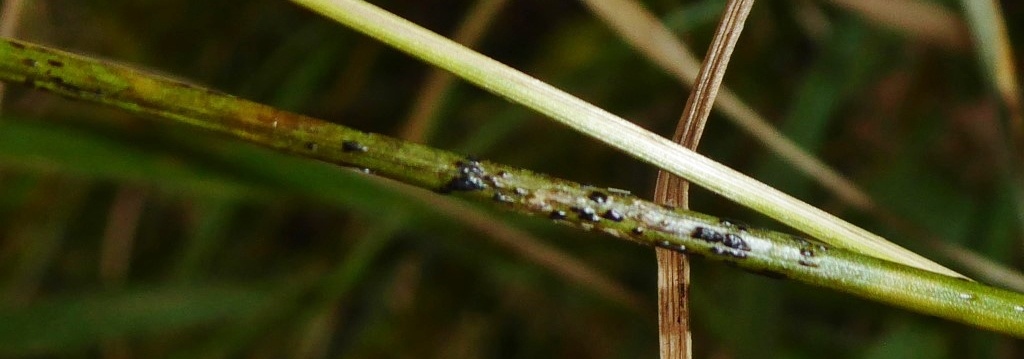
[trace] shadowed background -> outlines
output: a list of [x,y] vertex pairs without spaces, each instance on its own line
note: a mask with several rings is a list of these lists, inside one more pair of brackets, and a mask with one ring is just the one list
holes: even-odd
[[[6,88],[0,122],[0,355],[14,357],[549,357],[634,358],[658,355],[654,250],[558,226],[543,218],[526,218],[372,180],[349,171],[15,86]],[[1012,270],[1020,267],[1024,204],[1013,200],[1011,117],[972,41],[959,1],[922,2],[929,9],[952,14],[942,26],[915,30],[903,21],[885,23],[885,1],[762,1],[753,8],[724,84],[801,146],[865,189],[878,206],[945,242],[970,249]],[[432,79],[430,67],[286,2],[253,1],[240,4],[194,1],[26,0],[14,37],[135,65],[263,103],[363,130],[416,139],[434,146],[599,186],[626,189],[649,199],[657,170],[462,82],[421,90]],[[794,283],[761,277],[696,259],[691,292],[695,358],[887,358],[1020,357],[1024,351],[1019,341]],[[478,50],[663,135],[672,133],[688,90],[632,48],[577,1],[533,1],[498,5],[478,32]],[[841,202],[776,157],[718,113],[712,114],[699,152],[946,264],[944,254]],[[691,49],[705,49],[725,1],[645,1]],[[373,1],[379,5],[441,34],[455,34],[476,1]],[[698,189],[690,200],[694,209],[778,229],[782,226]],[[429,96],[426,125],[411,130],[418,97]],[[1024,6],[1006,1],[1005,19],[1024,17]],[[1010,46],[1020,42],[1021,25],[1009,20]],[[910,11],[897,19],[923,18]]]

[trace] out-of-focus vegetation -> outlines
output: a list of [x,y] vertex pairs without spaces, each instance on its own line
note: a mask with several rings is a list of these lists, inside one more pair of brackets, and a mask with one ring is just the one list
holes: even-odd
[[[612,289],[587,284],[558,266],[538,266],[536,257],[480,224],[431,202],[337,168],[17,87],[8,87],[0,121],[0,356],[137,357],[652,357],[657,355],[654,253],[650,249],[484,208],[474,209],[494,219],[489,228],[516,227],[612,279]],[[866,189],[880,206],[951,243],[971,249],[1011,269],[1020,267],[1024,203],[1015,202],[1012,169],[1011,116],[976,51],[911,33],[836,1],[764,1],[755,6],[724,83],[796,141]],[[198,1],[28,0],[16,37],[144,67],[270,105],[385,134],[400,134],[431,68],[284,1],[255,1],[238,4]],[[1020,357],[1024,350],[1015,340],[789,282],[773,280],[696,259],[691,299],[696,357],[791,358]],[[499,11],[477,47],[480,51],[667,136],[682,110],[687,90],[635,52],[575,1],[512,1]],[[627,189],[648,197],[657,171],[471,86],[457,83],[443,94],[425,143],[591,184]],[[933,248],[904,238],[893,227],[844,206],[717,115],[712,115],[700,151],[778,188],[854,221],[929,257],[940,258]],[[699,54],[706,46],[724,1],[658,1],[646,1]],[[473,1],[374,1],[381,6],[440,33],[453,33]],[[696,189],[692,208],[765,226],[779,226]],[[1024,17],[1023,6],[1008,1],[1003,8],[1005,19]],[[963,22],[959,2],[934,1]],[[1022,42],[1020,24],[1009,21],[1010,42]]]

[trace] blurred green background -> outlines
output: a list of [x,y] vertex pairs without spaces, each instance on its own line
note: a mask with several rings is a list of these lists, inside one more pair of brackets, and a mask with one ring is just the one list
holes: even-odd
[[[0,117],[0,357],[141,358],[379,358],[402,357],[473,358],[652,358],[658,356],[654,250],[472,204],[451,201],[366,178],[343,169],[93,105],[75,102],[9,85]],[[879,206],[955,245],[971,249],[1013,270],[1022,266],[1022,224],[1006,162],[1008,114],[974,47],[949,45],[893,28],[830,1],[793,0],[756,3],[724,84],[805,148],[869,191]],[[432,68],[285,1],[27,0],[15,37],[136,66],[260,102],[367,131],[399,135]],[[693,261],[692,314],[695,358],[1024,358],[1022,342],[792,282],[769,279],[700,259]],[[512,0],[496,14],[476,49],[665,136],[672,134],[688,90],[636,52],[576,0]],[[457,81],[440,95],[424,143],[589,184],[626,189],[649,199],[657,170],[472,86]],[[936,251],[841,203],[717,113],[712,115],[699,152],[939,261],[950,263]],[[645,0],[696,54],[704,54],[725,0]],[[394,0],[372,2],[437,32],[452,35],[474,1]],[[692,208],[781,230],[782,226],[706,192],[695,189]],[[1012,46],[1024,40],[1023,3],[1003,1]],[[954,14],[964,27],[959,1],[924,1]],[[608,281],[601,286],[566,273],[578,267]],[[537,246],[557,250],[542,259],[528,249]],[[500,239],[509,226],[524,232],[514,240]],[[546,257],[564,265],[539,265]]]

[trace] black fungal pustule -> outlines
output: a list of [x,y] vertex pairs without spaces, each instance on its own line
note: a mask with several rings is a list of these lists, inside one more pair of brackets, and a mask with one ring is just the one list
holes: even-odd
[[726,234],[722,242],[726,246],[732,248],[747,251],[751,250],[747,244],[740,236],[732,234]]
[[614,209],[610,209],[606,211],[602,214],[603,219],[604,218],[615,222],[620,222],[624,220],[624,216],[620,213]]
[[602,192],[598,191],[593,191],[589,193],[588,198],[595,202],[599,204],[605,204],[608,200],[608,195]]
[[316,151],[318,147],[318,145],[314,142],[307,142],[304,146],[307,150],[312,151]]
[[645,230],[643,227],[634,227],[631,231],[632,234],[636,235],[640,235],[644,234]]
[[59,68],[64,66],[65,65],[61,62],[56,60],[50,59],[46,61],[50,66]]
[[571,210],[577,213],[580,219],[592,222],[599,222],[600,218],[594,210],[593,208],[587,207],[579,208],[581,207],[572,207]]
[[727,256],[739,259],[746,259],[748,255],[744,252],[740,251],[736,251],[731,249],[716,247],[712,247],[711,250],[712,254],[718,255]]
[[802,259],[798,261],[799,265],[815,268],[819,267],[818,266],[817,264],[807,260]]
[[577,213],[580,219],[592,222],[600,222],[600,216],[598,216],[594,209],[589,207],[582,207],[574,206],[569,209],[573,212]]
[[721,242],[724,240],[724,236],[720,233],[711,229],[703,227],[696,227],[692,233],[691,237],[714,243]]
[[555,220],[562,220],[566,218],[568,214],[564,211],[560,210],[554,210],[549,213],[549,218]]
[[35,67],[37,63],[35,60],[26,58],[21,60],[21,63],[26,66],[31,67]]
[[458,174],[447,183],[440,189],[440,193],[449,193],[457,191],[474,191],[486,189],[487,187],[484,179],[485,173],[484,169],[480,166],[479,162],[473,159],[457,162],[457,170]]
[[362,153],[368,151],[368,147],[356,141],[347,140],[342,142],[342,150],[345,152],[351,152]]
[[519,196],[524,196],[528,194],[528,191],[522,188],[518,187],[517,187],[513,189],[513,193]]

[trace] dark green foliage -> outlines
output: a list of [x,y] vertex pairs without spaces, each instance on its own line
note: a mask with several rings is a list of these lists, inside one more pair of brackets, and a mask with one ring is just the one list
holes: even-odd
[[[646,305],[638,313],[482,239],[488,235],[350,171],[171,126],[9,85],[0,126],[0,356],[106,356],[119,345],[136,357],[326,356],[331,357],[654,357],[657,352],[653,250],[618,241],[596,240],[539,219],[507,218],[508,222],[575,256],[641,296]],[[801,144],[870,190],[880,205],[944,237],[1013,268],[1021,266],[1021,227],[1005,176],[991,151],[1001,144],[984,133],[1000,128],[998,98],[985,86],[972,54],[929,47],[835,8],[823,7],[834,33],[814,40],[790,16],[799,2],[764,2],[757,5],[725,82]],[[428,67],[283,1],[256,1],[227,6],[205,1],[157,2],[79,0],[52,5],[23,23],[23,38],[154,69],[259,102],[331,120],[360,130],[396,134]],[[1024,350],[1018,341],[798,284],[765,278],[695,259],[693,291],[696,357],[791,358],[1019,357]],[[512,1],[479,48],[484,52],[663,134],[669,134],[685,102],[685,90],[642,59],[581,8],[564,4]],[[582,182],[628,189],[647,198],[657,171],[461,82],[449,91],[430,144]],[[845,216],[856,216],[713,114],[700,152]],[[115,194],[122,188],[140,188],[145,195],[124,279],[107,283],[98,273],[109,225],[119,223]],[[706,15],[719,1],[677,3],[648,2],[666,15],[700,54],[717,17]],[[693,208],[764,225],[766,221],[698,191]],[[452,12],[417,12],[415,19],[444,34],[456,25],[460,8],[439,2],[414,6],[452,8]],[[895,231],[880,222],[863,221],[858,224],[890,235]],[[402,15],[408,2],[378,2]],[[1007,5],[1007,19],[1020,18],[1021,6]],[[940,258],[921,245],[905,243],[930,257]],[[1012,38],[1019,42],[1020,29],[1010,22]]]

